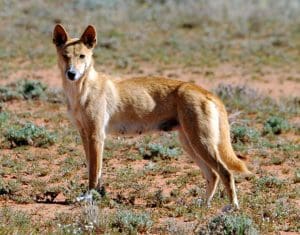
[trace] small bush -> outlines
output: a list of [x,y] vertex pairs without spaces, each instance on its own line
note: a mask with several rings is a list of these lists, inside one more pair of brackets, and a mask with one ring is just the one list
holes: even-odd
[[267,190],[269,188],[281,188],[284,184],[285,182],[282,180],[275,177],[268,176],[264,176],[256,181],[256,186],[261,190]]
[[240,142],[245,143],[250,142],[255,140],[259,137],[259,133],[255,130],[251,128],[245,126],[241,126],[237,125],[239,126],[233,126],[231,129],[231,135],[233,143],[237,143]]
[[21,80],[17,82],[9,84],[10,85],[0,87],[0,101],[7,101],[17,99],[44,99],[46,98],[46,94],[45,92],[47,88],[47,86],[39,81],[31,80]]
[[289,129],[289,125],[287,121],[284,119],[280,117],[274,116],[272,116],[265,122],[263,130],[263,134],[273,134],[278,135]]
[[5,112],[0,112],[0,127],[1,127],[7,122],[9,118],[9,114]]
[[199,231],[199,235],[206,235],[210,234],[223,235],[229,235],[233,234],[238,235],[245,235],[243,234],[254,235],[259,234],[253,223],[253,222],[249,217],[242,215],[230,215],[226,214],[224,215],[220,215],[216,217],[215,217],[210,221],[209,222],[205,228],[203,228]]
[[20,94],[16,91],[15,91],[10,87],[6,87],[2,86],[4,87],[0,87],[0,101],[4,102],[16,99],[22,99],[22,95]]
[[19,93],[23,95],[24,99],[33,99],[44,98],[46,97],[45,92],[47,88],[47,86],[39,81],[31,80],[21,80],[16,83],[16,89]]
[[119,232],[129,234],[134,234],[138,232],[141,233],[145,233],[151,227],[153,223],[149,215],[145,213],[135,213],[131,211],[125,210],[119,211],[117,211],[115,215],[112,219],[113,220],[112,225],[111,223],[112,228],[117,228]]
[[32,233],[31,229],[32,229],[31,219],[26,213],[21,211],[13,210],[7,207],[3,207],[0,211],[0,233],[3,234],[28,234]]
[[144,159],[152,159],[156,157],[159,157],[163,159],[169,159],[173,157],[175,157],[181,154],[182,153],[180,149],[180,148],[172,146],[164,146],[160,144],[152,143],[150,143],[143,146],[139,147],[139,151],[141,155],[142,155]]
[[11,144],[13,146],[31,145],[39,147],[50,145],[54,144],[55,140],[55,138],[54,134],[49,132],[43,127],[39,127],[31,123],[26,123],[25,125],[21,127],[17,126],[9,128],[7,132],[5,133],[5,137]]

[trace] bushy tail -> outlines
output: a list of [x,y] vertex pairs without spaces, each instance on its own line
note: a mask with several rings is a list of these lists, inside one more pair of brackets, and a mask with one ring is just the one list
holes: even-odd
[[219,109],[220,115],[219,119],[220,125],[220,142],[218,146],[219,154],[222,160],[230,170],[248,174],[251,174],[243,160],[245,160],[245,158],[243,158],[239,159],[234,152],[234,151],[231,144],[230,133],[230,127],[228,121],[227,113],[224,106],[223,105],[219,105]]
[[238,158],[234,152],[232,148],[230,141],[225,147],[224,144],[219,145],[219,153],[222,160],[226,165],[229,169],[235,171],[248,174],[252,174],[251,173],[248,169],[244,161]]

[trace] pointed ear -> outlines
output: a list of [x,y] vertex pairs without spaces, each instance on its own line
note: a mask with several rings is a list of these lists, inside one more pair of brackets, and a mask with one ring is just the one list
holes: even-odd
[[96,30],[94,26],[90,25],[88,25],[81,37],[80,40],[89,48],[93,48],[96,44],[97,39],[95,38],[97,37],[96,34]]
[[69,37],[65,29],[64,28],[61,24],[57,24],[54,29],[53,34],[53,42],[57,47],[61,47],[62,46],[66,43],[69,38]]

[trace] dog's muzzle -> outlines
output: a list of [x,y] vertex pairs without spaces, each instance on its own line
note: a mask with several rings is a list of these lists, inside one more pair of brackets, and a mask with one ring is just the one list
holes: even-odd
[[76,77],[76,72],[70,70],[69,69],[66,73],[67,78],[72,81],[74,81]]

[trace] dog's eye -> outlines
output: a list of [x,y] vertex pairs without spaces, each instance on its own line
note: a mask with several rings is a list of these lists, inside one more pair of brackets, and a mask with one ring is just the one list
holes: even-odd
[[80,59],[84,59],[85,57],[84,53],[83,55],[82,53],[79,57]]

